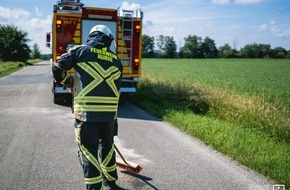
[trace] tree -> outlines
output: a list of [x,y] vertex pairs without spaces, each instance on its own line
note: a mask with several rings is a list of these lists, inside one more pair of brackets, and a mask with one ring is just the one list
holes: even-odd
[[268,44],[262,44],[252,43],[254,44],[249,44],[244,46],[244,48],[242,48],[240,52],[240,56],[244,58],[268,58],[270,54],[271,46]]
[[273,58],[286,58],[288,53],[287,50],[281,47],[277,47],[273,49],[272,49],[270,53],[270,56]]
[[163,57],[172,58],[176,57],[176,54],[177,46],[175,42],[173,37],[161,35],[159,35],[157,39],[157,45],[158,47],[161,51],[161,55],[159,56]]
[[201,48],[202,54],[204,58],[217,58],[218,56],[218,51],[215,44],[214,40],[210,39],[212,38],[206,37],[203,42],[202,41]]
[[165,39],[164,52],[165,50],[165,56],[171,58],[175,58],[177,53],[176,54],[177,46],[175,42],[173,37],[166,36]]
[[237,54],[236,50],[232,49],[230,45],[227,43],[225,44],[219,48],[218,53],[219,51],[219,56],[223,58],[233,58],[237,57],[236,52]]
[[202,38],[195,35],[189,35],[189,36],[184,38],[185,42],[184,46],[180,48],[180,57],[187,58],[201,58],[202,56],[202,52],[201,48],[202,42]]
[[288,50],[287,57],[285,57],[289,59],[290,57],[290,50]]
[[271,48],[270,44],[259,44],[259,49],[260,57],[263,58],[269,58],[270,54]]
[[256,58],[257,56],[256,57],[256,52],[258,48],[258,44],[254,43],[255,44],[248,44],[243,47],[240,51],[239,53],[242,58]]
[[38,45],[37,44],[36,42],[33,46],[33,48],[31,54],[31,58],[33,59],[37,59],[41,58],[41,53]]
[[165,44],[165,36],[163,35],[159,35],[157,38],[157,46],[160,50],[164,50]]
[[30,41],[27,37],[27,32],[22,31],[17,28],[18,27],[10,26],[0,25],[0,58],[4,61],[25,61],[29,59],[29,55],[31,51],[28,45],[26,44]]
[[154,57],[154,37],[151,37],[145,34],[143,35],[142,36],[142,57]]

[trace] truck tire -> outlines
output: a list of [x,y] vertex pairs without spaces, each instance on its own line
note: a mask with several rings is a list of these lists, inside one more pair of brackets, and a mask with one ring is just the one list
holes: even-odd
[[56,104],[61,104],[61,98],[59,96],[61,95],[54,93],[53,94],[53,102]]

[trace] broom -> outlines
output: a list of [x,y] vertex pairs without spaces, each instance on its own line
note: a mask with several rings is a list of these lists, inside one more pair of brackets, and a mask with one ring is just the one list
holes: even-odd
[[114,143],[114,147],[117,152],[121,158],[122,159],[116,159],[116,165],[120,168],[124,169],[130,172],[137,173],[139,173],[142,169],[142,168],[139,164],[132,162],[126,161],[125,159],[115,144]]

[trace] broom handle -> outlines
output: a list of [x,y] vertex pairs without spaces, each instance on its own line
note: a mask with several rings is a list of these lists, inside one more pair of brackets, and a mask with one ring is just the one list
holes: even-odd
[[114,143],[114,147],[117,152],[125,164],[128,164],[126,165],[133,167],[128,163],[127,162],[119,150],[115,144]]

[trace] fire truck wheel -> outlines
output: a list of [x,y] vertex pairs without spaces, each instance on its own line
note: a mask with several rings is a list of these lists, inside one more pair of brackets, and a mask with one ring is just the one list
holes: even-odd
[[61,103],[61,99],[59,94],[53,93],[53,102],[56,104],[60,104]]
[[130,94],[128,93],[121,93],[120,99],[119,100],[119,104],[123,105],[124,104],[129,101],[130,98]]

